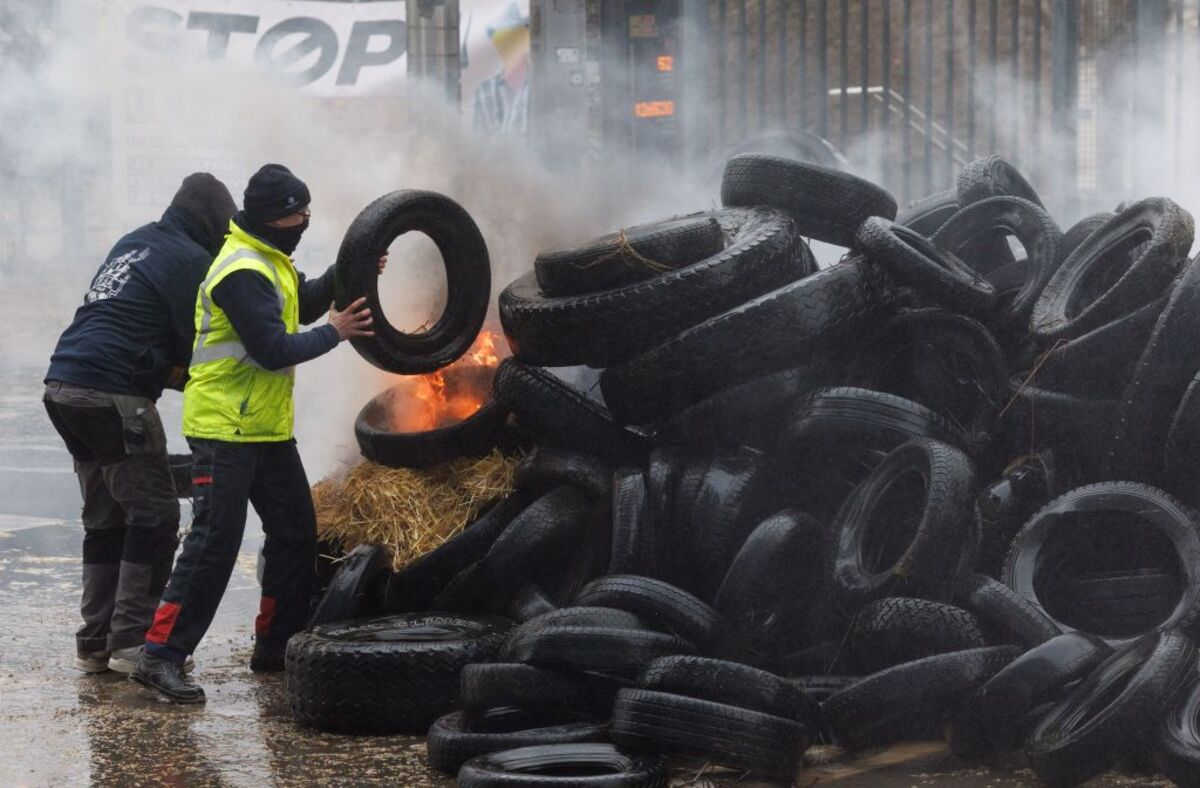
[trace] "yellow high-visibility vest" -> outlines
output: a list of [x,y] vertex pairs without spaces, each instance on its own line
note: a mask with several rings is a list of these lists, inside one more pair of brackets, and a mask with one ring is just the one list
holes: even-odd
[[198,291],[195,312],[195,337],[188,381],[184,390],[183,434],[189,437],[238,442],[282,441],[292,439],[294,426],[294,367],[278,370],[266,370],[251,359],[226,314],[212,299],[212,290],[234,271],[253,270],[271,281],[278,295],[281,318],[289,334],[299,330],[298,276],[289,257],[281,251],[255,238],[230,220],[229,233]]

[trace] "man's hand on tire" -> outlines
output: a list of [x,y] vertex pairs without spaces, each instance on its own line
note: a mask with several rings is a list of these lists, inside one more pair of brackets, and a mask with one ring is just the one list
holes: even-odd
[[371,337],[375,333],[370,329],[372,324],[371,310],[365,306],[366,298],[362,297],[353,302],[345,309],[341,311],[331,310],[329,318],[329,324],[335,327],[340,341],[358,337]]

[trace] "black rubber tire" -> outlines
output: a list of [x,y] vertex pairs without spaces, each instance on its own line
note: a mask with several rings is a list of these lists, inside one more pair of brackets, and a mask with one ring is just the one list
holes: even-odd
[[572,485],[562,485],[541,497],[513,519],[478,562],[474,580],[479,595],[493,611],[503,609],[524,585],[538,580],[563,562],[563,556],[571,555],[587,538],[593,512],[591,502]]
[[[971,460],[958,449],[934,441],[914,440],[894,449],[845,502],[830,528],[834,549],[833,572],[835,591],[846,607],[856,607],[874,598],[911,594],[942,600],[953,594],[961,578],[954,576],[967,542],[967,527],[973,514],[975,475]],[[897,484],[909,480],[908,497],[894,501],[890,496]],[[898,539],[888,539],[886,532],[879,532],[878,516],[886,517]],[[896,519],[907,517],[908,530],[902,531]]]
[[618,465],[627,462],[640,463],[650,451],[651,443],[647,437],[616,424],[604,406],[543,369],[507,359],[501,363],[493,380],[493,392],[496,399],[511,408],[523,426],[535,434],[540,441],[549,445],[598,457],[601,461]]
[[1182,631],[1169,629],[1153,633],[1107,659],[1079,684],[1037,724],[1031,733],[1024,752],[1038,778],[1055,785],[1074,785],[1108,768],[1123,756],[1136,754],[1149,742],[1154,742],[1164,713],[1195,669],[1196,648]]
[[503,614],[514,622],[522,623],[560,608],[547,596],[544,589],[539,584],[531,583],[520,588],[510,599],[504,609]]
[[728,635],[724,643],[724,653],[734,654],[753,664],[768,664],[801,625],[802,616],[822,582],[822,550],[823,526],[810,515],[792,510],[784,510],[769,517],[754,528],[737,552],[716,593],[713,604],[724,618]]
[[1164,446],[1175,409],[1200,365],[1195,353],[1195,338],[1200,330],[1200,257],[1188,262],[1171,287],[1170,295],[1137,362],[1129,384],[1122,394],[1114,435],[1104,469],[1108,477],[1162,484],[1164,474]]
[[733,450],[744,447],[770,451],[778,441],[790,407],[801,397],[819,388],[860,382],[855,374],[841,361],[822,360],[796,368],[773,373],[747,381],[717,392],[654,425],[655,439],[706,451]]
[[1161,295],[1186,261],[1194,230],[1191,216],[1168,198],[1150,198],[1131,205],[1086,239],[1062,264],[1043,290],[1031,315],[1030,330],[1041,342],[1048,343],[1063,338],[1073,338],[1153,301]]
[[1112,654],[1112,649],[1101,640],[1079,633],[1068,633],[1056,637],[1027,651],[1001,670],[967,699],[953,717],[948,738],[953,752],[962,758],[979,758],[995,752],[1018,749],[1036,720],[1035,709],[1058,700],[1064,688],[1088,675]]
[[614,707],[611,734],[614,744],[636,751],[646,751],[704,760],[766,776],[789,780],[794,779],[809,743],[809,730],[795,721],[735,706],[666,693],[630,688],[619,693]]
[[659,563],[659,573],[664,579],[703,600],[712,600],[743,542],[755,527],[767,514],[780,508],[778,498],[781,493],[771,468],[756,453],[743,453],[710,459],[699,481],[694,497],[677,499],[674,525],[665,536],[666,549]]
[[654,530],[655,524],[649,515],[645,475],[638,468],[622,468],[613,474],[611,486],[612,500],[612,541],[608,569],[608,575],[650,575],[654,572],[658,559],[658,545]]
[[[380,197],[363,209],[351,224],[342,241],[335,266],[335,307],[341,310],[360,297],[367,297],[366,305],[371,311],[374,336],[353,338],[351,342],[357,352],[378,368],[398,374],[430,373],[458,359],[474,342],[487,315],[491,291],[491,273],[487,246],[475,222],[459,204],[443,195],[428,191],[399,190]],[[426,332],[401,333],[389,323],[378,294],[378,259],[398,236],[411,231],[425,233],[437,246],[446,268],[446,304],[443,314]]]
[[1085,217],[1073,225],[1064,232],[1059,246],[1055,268],[1068,258],[1085,240],[1111,220],[1116,215],[1111,212],[1098,212]]
[[1048,446],[1054,450],[1063,484],[1071,485],[1083,484],[1101,478],[1100,465],[1108,450],[1119,405],[1116,399],[1095,399],[1053,391],[1027,383],[1030,374],[1022,371],[1010,379],[1011,402],[1007,404],[1000,432],[1007,435],[1011,446],[1026,452]]
[[822,706],[825,720],[839,745],[852,750],[899,740],[940,738],[943,719],[975,690],[1021,653],[1016,647],[998,646],[942,654],[899,665],[866,677],[832,696]]
[[1042,356],[1035,380],[1037,386],[1067,394],[1093,399],[1118,399],[1131,380],[1138,362],[1148,343],[1168,298],[1164,296],[1073,339],[1056,341]]
[[926,406],[953,424],[966,439],[966,446],[974,455],[983,452],[995,432],[997,414],[1009,398],[1007,365],[999,343],[988,329],[972,318],[942,309],[903,310],[887,324],[879,339],[867,348],[860,363],[862,384],[865,388],[897,395]]
[[392,431],[388,424],[388,416],[399,393],[399,389],[391,388],[384,391],[374,397],[359,411],[354,424],[355,437],[362,457],[382,465],[401,468],[425,468],[441,464],[461,457],[485,455],[499,445],[505,429],[508,409],[491,399],[475,413],[458,423],[442,428],[422,432],[404,433]]
[[585,295],[552,298],[540,293],[533,272],[518,279],[503,290],[499,300],[500,320],[515,356],[526,363],[548,366],[588,365],[600,368],[621,362],[683,330],[750,299],[808,275],[816,265],[786,214],[766,208],[723,210],[716,214],[730,240],[723,251],[702,261],[663,274],[652,279]]
[[629,683],[600,674],[558,671],[516,663],[477,663],[466,666],[461,672],[460,685],[460,700],[464,709],[471,711],[510,706],[533,710],[549,709],[608,715],[617,691]]
[[666,537],[672,527],[672,516],[676,511],[679,482],[687,465],[687,456],[678,448],[660,446],[651,453],[647,461],[644,479],[646,494],[646,532],[650,537],[646,549],[655,557],[642,574],[658,577],[662,576],[661,566],[664,562],[663,552],[666,546]]
[[706,603],[685,591],[661,580],[636,575],[611,575],[594,580],[585,586],[572,602],[576,605],[613,608],[630,612],[646,623],[702,647],[707,647],[722,631],[722,620],[720,614]]
[[[1177,602],[1164,620],[1142,620],[1143,631],[1090,631],[1115,646],[1126,645],[1151,630],[1179,627],[1192,631],[1200,622],[1200,530],[1195,513],[1167,493],[1142,484],[1125,482],[1103,482],[1074,489],[1047,504],[1027,522],[1011,546],[1002,574],[1003,581],[1019,595],[1043,609],[1064,632],[1079,629],[1062,619],[1070,614],[1043,584],[1079,574],[1082,569],[1107,571],[1148,568],[1144,566],[1127,566],[1130,561],[1162,563],[1182,573],[1182,590]],[[1098,532],[1077,534],[1075,542],[1056,545],[1051,542],[1056,530],[1076,527],[1089,519]],[[1173,555],[1137,554],[1134,548],[1145,545],[1148,552],[1155,546],[1147,537],[1155,533],[1169,541]],[[1137,530],[1124,533],[1125,542],[1107,542],[1107,537],[1120,539],[1126,526]],[[1087,566],[1092,560],[1100,560],[1104,566]],[[1117,523],[1108,516],[1114,514],[1121,519]],[[1138,623],[1122,620],[1121,625]],[[1076,560],[1075,567],[1066,562]]]
[[293,718],[299,723],[327,731],[347,733],[421,733],[432,720],[457,706],[460,670],[468,663],[486,661],[493,657],[511,624],[505,619],[488,616],[462,616],[440,613],[418,613],[323,625],[295,635],[288,642],[286,654],[286,695]]
[[994,286],[951,252],[938,248],[930,239],[903,226],[878,218],[872,218],[862,223],[857,232],[856,247],[864,252],[870,261],[884,268],[899,282],[909,285],[938,304],[975,317],[987,318],[997,306],[997,296]]
[[761,154],[742,154],[728,159],[722,179],[721,195],[722,205],[747,207],[765,205],[787,211],[794,219],[801,235],[844,247],[852,246],[858,225],[869,217],[880,216],[890,220],[896,216],[897,206],[894,197],[877,185],[840,170],[780,157]]
[[1164,448],[1164,475],[1172,491],[1178,494],[1193,506],[1200,506],[1200,480],[1195,471],[1200,465],[1200,372],[1189,383],[1174,412]]
[[988,324],[998,329],[1026,330],[1035,302],[1057,268],[1061,230],[1045,210],[1035,203],[1016,197],[1002,196],[989,198],[967,205],[947,221],[930,239],[935,246],[950,252],[986,276],[989,272],[985,265],[973,265],[972,252],[996,243],[1007,243],[1006,235],[1015,236],[1024,248],[1027,257],[1019,264],[1021,275],[1017,286],[1003,290],[992,285],[997,291],[997,307],[988,317]]
[[383,606],[391,613],[410,612],[429,609],[432,602],[457,575],[482,557],[512,520],[537,499],[534,495],[518,492],[502,499],[459,533],[388,577]]
[[663,759],[653,755],[628,755],[603,742],[528,746],[480,755],[464,763],[457,773],[457,785],[461,788],[519,788],[525,786],[559,786],[585,788],[667,788],[668,768]]
[[988,198],[999,196],[1010,196],[1027,200],[1044,209],[1042,201],[1034,189],[1016,168],[997,155],[991,155],[968,162],[959,173],[956,191],[960,206],[966,207]]
[[626,611],[606,607],[568,606],[546,613],[522,623],[510,631],[509,639],[515,638],[554,626],[580,626],[616,629],[649,629],[648,625],[635,615]]
[[385,548],[376,544],[361,544],[352,549],[339,564],[337,572],[321,597],[308,623],[309,628],[323,624],[350,620],[378,614],[382,599],[382,590],[387,580],[390,563],[390,556]]
[[905,208],[898,211],[895,217],[895,222],[927,237],[932,237],[941,226],[959,210],[957,194],[954,189],[938,192],[912,202]]
[[462,765],[473,758],[489,753],[511,750],[524,746],[607,741],[607,726],[599,719],[589,719],[581,715],[545,710],[528,710],[510,707],[502,707],[476,712],[455,711],[439,718],[429,727],[425,741],[428,762],[431,767],[447,774],[456,774]]
[[878,327],[889,303],[884,278],[873,265],[855,257],[754,299],[682,332],[623,364],[606,369],[600,378],[603,395],[614,415],[623,423],[648,424],[660,421],[718,391],[769,373],[805,364],[836,347],[838,341],[852,337],[859,342],[862,336]]
[[564,483],[572,484],[593,499],[607,498],[611,494],[612,472],[608,466],[589,454],[573,452],[538,444],[523,457],[515,472],[513,482],[514,488],[533,493],[544,493]]
[[812,728],[820,722],[819,702],[809,697],[802,686],[769,672],[735,662],[704,657],[670,656],[654,660],[641,672],[638,682],[642,689],[679,695],[740,707],[792,720]]
[[657,221],[627,228],[575,245],[543,250],[534,259],[534,272],[541,292],[551,297],[585,294],[649,279],[667,271],[696,263],[719,253],[725,244],[721,226],[710,212]]
[[985,647],[983,634],[975,617],[967,611],[949,604],[922,599],[898,597],[887,597],[868,603],[858,611],[847,635],[847,646],[852,663],[862,674],[870,674],[904,663],[940,654]]
[[1193,671],[1186,684],[1171,703],[1156,744],[1154,762],[1166,776],[1180,786],[1191,786],[1200,785],[1200,673]]
[[1006,585],[986,575],[977,574],[967,579],[960,590],[958,602],[966,609],[975,614],[990,642],[1015,644],[1025,649],[1033,648],[1061,634],[1062,630],[1039,606],[1018,595]]
[[696,651],[692,643],[669,634],[642,629],[630,629],[589,626],[547,625],[538,630],[514,635],[505,642],[500,654],[501,659],[540,666],[599,672],[624,677],[635,677],[644,665],[654,658],[676,654],[692,654]]

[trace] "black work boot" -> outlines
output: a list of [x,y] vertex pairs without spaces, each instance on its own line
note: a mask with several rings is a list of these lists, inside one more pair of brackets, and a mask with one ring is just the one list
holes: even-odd
[[185,674],[183,664],[164,658],[143,650],[140,655],[136,666],[130,675],[130,679],[156,690],[170,701],[183,704],[202,703],[206,700],[204,690],[192,682]]
[[286,641],[282,643],[256,638],[250,662],[250,669],[254,672],[279,672],[285,670]]

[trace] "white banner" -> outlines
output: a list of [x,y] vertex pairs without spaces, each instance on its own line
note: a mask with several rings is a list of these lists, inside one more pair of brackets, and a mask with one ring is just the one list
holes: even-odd
[[311,95],[334,97],[369,94],[384,94],[398,91],[406,74],[405,1],[395,0],[350,3],[315,0],[112,0],[110,23],[125,57],[125,69],[134,74],[153,75],[155,67],[184,58],[207,59],[235,67],[251,66],[266,77],[279,78]]

